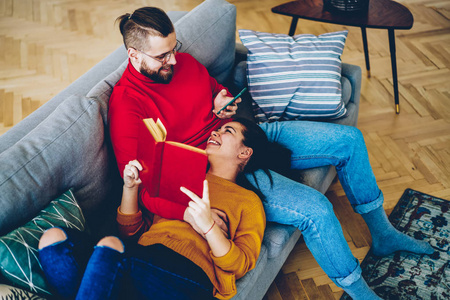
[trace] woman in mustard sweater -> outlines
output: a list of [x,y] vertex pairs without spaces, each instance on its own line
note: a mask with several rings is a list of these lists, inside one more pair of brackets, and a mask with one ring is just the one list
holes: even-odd
[[[75,254],[77,250],[76,241],[80,240],[73,232],[57,228],[46,231],[40,241],[40,259],[48,281],[59,297],[83,299],[116,299],[119,294],[126,295],[127,299],[210,299],[214,298],[225,299],[233,297],[236,293],[235,281],[254,268],[260,252],[265,226],[265,215],[261,201],[255,193],[238,185],[242,172],[251,172],[259,168],[267,169],[269,143],[263,131],[251,121],[240,119],[225,124],[217,131],[211,133],[206,150],[210,166],[204,184],[203,195],[198,196],[181,186],[181,190],[192,199],[186,211],[192,217],[189,222],[165,219],[155,215],[152,221],[147,211],[142,211],[138,203],[138,191],[140,183],[139,172],[142,168],[138,161],[131,161],[124,169],[124,185],[121,205],[117,212],[117,219],[122,237],[124,241],[138,239],[137,243],[126,243],[126,251],[122,241],[115,237],[104,237],[96,246],[85,269]],[[212,218],[211,208],[222,211],[227,218],[227,233],[223,231]]]

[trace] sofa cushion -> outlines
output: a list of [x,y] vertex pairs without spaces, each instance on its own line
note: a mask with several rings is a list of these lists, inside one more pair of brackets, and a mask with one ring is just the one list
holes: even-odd
[[293,233],[297,230],[295,227],[276,223],[268,222],[264,236],[263,243],[268,249],[268,258],[274,258],[278,256],[282,252],[289,240]]
[[104,123],[106,119],[107,108],[105,104],[94,99],[78,96],[71,96],[61,104],[42,122],[13,146],[0,154],[0,163],[2,170],[0,177],[0,233],[3,234],[31,219],[53,199],[57,196],[72,187],[83,210],[88,213],[94,208],[98,206],[105,197],[111,187],[109,172],[108,152],[104,142]]
[[268,251],[264,243],[261,247],[261,250],[254,269],[253,269],[248,272],[242,277],[236,281],[237,294],[232,299],[236,298],[247,299],[246,295],[241,295],[244,293],[248,293],[249,289],[248,287],[254,286],[258,281],[261,277],[261,275],[264,271],[264,267],[267,263],[268,257]]
[[71,190],[69,190],[54,200],[34,218],[24,225],[16,229],[4,236],[0,237],[0,263],[2,275],[12,284],[28,291],[42,295],[47,296],[51,294],[44,279],[44,275],[38,259],[38,247],[39,241],[43,233],[48,229],[52,227],[73,228],[81,231],[85,231],[85,220],[82,212]]
[[108,105],[110,96],[115,85],[120,79],[128,64],[128,60],[125,60],[115,71],[110,74],[104,79],[102,80],[89,91],[86,97],[91,98],[96,98],[100,101],[106,105]]
[[342,98],[341,98],[347,108],[347,106],[350,100],[352,93],[352,87],[350,81],[345,77],[341,77],[341,82]]
[[249,51],[247,58],[247,74],[250,93],[256,104],[256,119],[261,122],[271,120],[292,120],[310,118],[338,118],[345,115],[346,111],[341,92],[341,61],[340,57],[343,51],[348,31],[343,31],[316,36],[308,34],[297,35],[293,37],[282,34],[274,34],[258,32],[250,30],[239,30],[241,40]]

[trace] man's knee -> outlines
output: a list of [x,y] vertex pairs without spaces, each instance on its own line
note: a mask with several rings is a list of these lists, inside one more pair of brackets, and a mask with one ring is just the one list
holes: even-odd
[[124,251],[124,246],[122,242],[119,238],[112,236],[108,236],[103,238],[98,242],[97,246],[105,246],[115,250],[121,253],[125,252]]
[[325,221],[330,218],[334,218],[335,216],[334,210],[332,204],[327,197],[322,194],[321,193],[320,197],[313,199],[314,203],[314,208],[309,211],[308,213],[311,217],[316,219],[317,220],[323,220]]
[[54,227],[45,231],[40,240],[38,248],[41,249],[50,245],[63,241],[67,239],[67,235],[65,233],[62,229],[55,227]]
[[365,144],[364,138],[362,133],[358,128],[351,126],[346,127],[347,131],[346,132],[346,140],[351,143],[356,145]]

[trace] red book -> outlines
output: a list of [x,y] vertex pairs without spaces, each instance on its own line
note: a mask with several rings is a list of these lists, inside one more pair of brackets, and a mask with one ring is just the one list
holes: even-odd
[[143,184],[150,196],[164,198],[185,205],[192,199],[179,190],[182,185],[201,197],[203,192],[203,181],[205,180],[207,168],[207,156],[205,150],[181,143],[170,141],[166,141],[167,131],[159,118],[156,123],[152,118],[143,120],[139,129],[139,133],[137,157],[143,168],[139,175]]

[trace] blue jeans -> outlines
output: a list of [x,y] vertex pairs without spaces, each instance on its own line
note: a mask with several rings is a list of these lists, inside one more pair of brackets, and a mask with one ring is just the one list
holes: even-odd
[[212,299],[212,285],[205,273],[197,266],[186,258],[161,245],[144,246],[136,245],[131,246],[126,255],[106,246],[96,246],[92,249],[92,243],[86,234],[73,230],[63,229],[67,236],[66,240],[47,246],[39,251],[39,258],[46,278],[56,299],[181,299]]
[[[383,195],[377,185],[376,180],[369,162],[366,146],[361,132],[354,127],[321,122],[294,121],[264,123],[260,125],[267,135],[270,141],[277,142],[292,151],[291,168],[296,169],[304,169],[332,165],[336,167],[339,179],[350,202],[355,211],[360,214],[369,212],[381,206],[383,202]],[[265,197],[264,204],[267,220],[283,224],[292,225],[301,230],[306,244],[321,267],[332,280],[340,287],[345,287],[350,285],[360,278],[361,272],[359,262],[352,254],[345,239],[340,225],[333,211],[332,205],[324,195],[312,188],[271,171],[273,186],[264,171],[256,171],[256,177],[260,190]],[[247,176],[248,180],[255,186],[255,181],[252,176]]]

